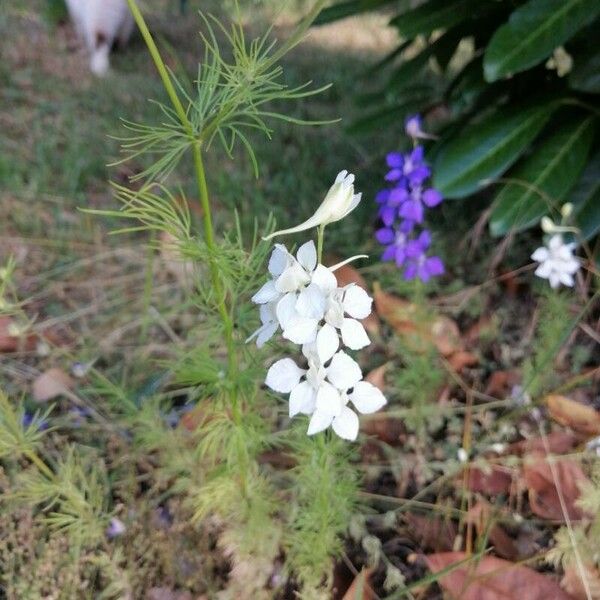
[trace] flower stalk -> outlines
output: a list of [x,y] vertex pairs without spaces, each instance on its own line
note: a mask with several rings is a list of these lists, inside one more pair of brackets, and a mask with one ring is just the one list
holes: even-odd
[[[127,0],[131,12],[150,53],[161,79],[166,92],[180,121],[190,140],[194,167],[200,202],[203,213],[204,238],[209,254],[208,258],[211,281],[216,294],[219,313],[223,324],[228,358],[228,368],[230,379],[236,381],[238,368],[238,361],[233,334],[233,320],[227,309],[224,288],[215,258],[217,249],[214,237],[214,231],[210,201],[201,148],[201,141],[196,138],[193,127],[182,104],[158,49],[141,12],[135,0]],[[237,393],[234,389],[234,405]]]

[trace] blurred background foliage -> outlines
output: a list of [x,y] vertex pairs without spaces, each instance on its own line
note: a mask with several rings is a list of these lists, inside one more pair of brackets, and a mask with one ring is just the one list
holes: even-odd
[[426,0],[422,2],[379,0],[353,0],[336,3],[322,12],[318,22],[323,24],[368,11],[383,11],[398,34],[398,45],[370,71],[385,72],[385,83],[377,93],[357,94],[356,100],[367,114],[354,122],[352,130],[361,133],[387,127],[415,112],[423,112],[439,137],[429,150],[435,173],[434,183],[448,199],[462,200],[488,189],[489,205],[489,230],[494,237],[536,226],[543,215],[558,216],[561,204],[569,200],[576,205],[576,220],[586,240],[600,231],[600,156],[596,131],[600,89],[600,53],[594,32],[599,30],[600,3],[594,0]]

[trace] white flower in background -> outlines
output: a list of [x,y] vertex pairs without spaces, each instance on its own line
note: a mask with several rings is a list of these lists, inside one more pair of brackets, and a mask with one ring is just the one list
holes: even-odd
[[307,434],[312,435],[331,427],[339,437],[349,440],[355,440],[358,434],[359,423],[357,413],[347,405],[350,401],[361,414],[374,413],[386,404],[386,400],[380,390],[371,384],[362,380],[362,373],[358,364],[343,351],[337,352],[333,357],[329,366],[325,367],[314,352],[309,349],[305,352],[308,356],[309,369],[305,370],[298,367],[292,359],[286,358],[278,361],[272,365],[267,374],[266,385],[275,391],[290,394],[289,414],[291,418],[299,413],[312,415]]
[[564,243],[561,234],[556,234],[551,237],[547,247],[543,246],[534,251],[531,257],[534,261],[540,263],[535,271],[535,275],[548,280],[552,288],[556,288],[561,284],[572,287],[574,283],[573,275],[577,272],[580,267],[580,261],[572,254],[577,244],[573,243]]
[[263,239],[268,240],[275,236],[295,233],[319,226],[323,226],[342,219],[355,209],[361,199],[361,194],[354,194],[354,183],[355,177],[346,170],[338,174],[334,183],[329,190],[325,198],[314,214],[306,221],[295,227],[274,232]]

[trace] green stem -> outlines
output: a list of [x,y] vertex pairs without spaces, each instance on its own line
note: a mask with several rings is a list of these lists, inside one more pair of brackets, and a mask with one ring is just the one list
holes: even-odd
[[55,476],[51,469],[32,451],[26,451],[25,453],[27,457],[31,460],[31,462],[35,464],[39,471],[43,473],[48,479],[53,479]]
[[210,202],[201,150],[201,143],[195,138],[193,126],[189,120],[185,109],[179,98],[160,53],[135,0],[127,0],[130,9],[160,76],[164,87],[168,95],[181,123],[190,139],[192,149],[194,166],[200,201],[203,213],[204,237],[209,254],[209,266],[212,284],[217,298],[218,309],[224,328],[228,359],[228,368],[230,377],[234,382],[237,377],[237,356],[233,336],[233,321],[227,310],[225,294],[216,259],[217,248],[214,239],[214,232]]
[[322,262],[323,246],[324,240],[324,236],[325,224],[318,226],[317,235],[317,259],[319,264],[323,263]]

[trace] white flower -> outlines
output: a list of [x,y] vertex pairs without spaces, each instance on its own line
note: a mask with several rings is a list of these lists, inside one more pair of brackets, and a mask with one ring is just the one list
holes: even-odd
[[362,373],[358,364],[343,351],[337,352],[333,357],[329,366],[325,367],[314,352],[310,349],[305,352],[308,356],[308,369],[304,370],[298,367],[293,360],[288,358],[280,360],[273,364],[267,374],[266,385],[275,391],[283,393],[290,393],[289,410],[290,418],[300,413],[312,415],[307,433],[311,435],[324,430],[331,426],[335,433],[343,439],[353,440],[357,438],[359,424],[357,414],[347,405],[350,401],[359,412],[365,414],[375,412],[387,403],[380,390],[371,384],[362,380]]
[[548,279],[552,288],[556,288],[561,284],[572,287],[574,283],[573,275],[577,272],[580,267],[580,261],[572,254],[577,244],[573,243],[564,244],[561,234],[556,234],[551,237],[547,247],[543,246],[539,248],[532,254],[531,258],[535,261],[540,263],[535,272],[538,277]]
[[277,235],[291,234],[331,223],[340,220],[349,214],[359,203],[361,199],[361,194],[354,194],[354,175],[348,173],[345,169],[338,174],[334,183],[329,190],[325,198],[314,214],[306,221],[295,227],[274,232],[263,239],[268,240]]
[[370,341],[363,326],[358,320],[370,315],[372,300],[364,290],[354,284],[339,289],[333,270],[345,263],[329,268],[317,263],[315,243],[310,241],[300,247],[295,258],[280,244],[276,245],[269,263],[269,271],[272,276],[251,299],[260,306],[261,327],[250,336],[247,341],[257,338],[257,346],[260,347],[273,336],[281,325],[283,338],[298,344],[309,344],[318,339],[317,349],[322,363],[328,361],[339,348],[338,329],[345,345],[351,349],[358,350],[368,345]]

